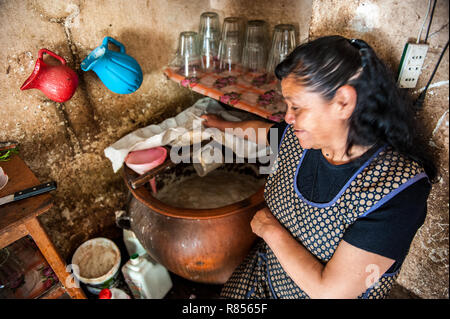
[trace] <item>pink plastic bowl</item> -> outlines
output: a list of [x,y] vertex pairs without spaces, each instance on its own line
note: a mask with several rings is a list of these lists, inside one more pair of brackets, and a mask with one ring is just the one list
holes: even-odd
[[126,165],[134,171],[139,174],[143,174],[153,168],[158,166],[164,162],[166,158],[167,154],[166,148],[162,147],[157,147],[138,151],[133,151],[129,153],[125,159]]

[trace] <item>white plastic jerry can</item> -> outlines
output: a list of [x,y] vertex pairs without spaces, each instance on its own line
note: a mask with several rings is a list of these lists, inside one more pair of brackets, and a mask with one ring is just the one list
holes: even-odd
[[141,256],[147,253],[145,249],[140,242],[133,231],[124,229],[123,232],[123,240],[129,255],[130,256],[134,255],[132,254],[137,254]]
[[129,261],[122,267],[122,271],[125,280],[133,295],[137,299],[162,299],[169,291],[172,287],[172,282],[169,274],[166,268],[160,264],[155,262],[151,262],[148,258],[135,254],[131,256]]

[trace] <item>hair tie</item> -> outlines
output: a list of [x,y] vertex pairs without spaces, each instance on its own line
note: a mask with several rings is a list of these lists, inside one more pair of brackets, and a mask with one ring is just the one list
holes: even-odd
[[363,68],[367,65],[368,61],[368,57],[369,53],[368,45],[363,41],[359,39],[352,39],[348,41],[350,42],[350,44],[358,50],[360,54]]

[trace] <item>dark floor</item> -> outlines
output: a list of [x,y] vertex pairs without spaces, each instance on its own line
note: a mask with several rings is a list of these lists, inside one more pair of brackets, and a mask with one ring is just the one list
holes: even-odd
[[216,299],[220,297],[220,292],[223,286],[224,285],[217,285],[196,283],[183,278],[172,273],[170,273],[173,284],[173,288],[169,292],[165,298],[170,299],[197,299],[195,298],[204,299]]
[[[164,299],[215,299],[219,298],[222,285],[203,284],[190,281],[170,272],[170,276],[172,280],[173,286]],[[419,297],[403,287],[396,284],[392,289],[389,299],[421,299]],[[129,258],[128,253],[121,237],[117,239],[112,239],[120,249],[122,258],[121,267]],[[116,287],[126,291],[131,297],[132,295],[124,279],[121,270],[118,277],[118,286]],[[99,297],[88,292],[82,283],[81,286],[89,299],[96,299]]]

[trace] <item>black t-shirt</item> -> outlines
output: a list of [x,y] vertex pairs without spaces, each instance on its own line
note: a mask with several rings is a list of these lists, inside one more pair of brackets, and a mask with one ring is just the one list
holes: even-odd
[[[409,186],[370,214],[355,221],[346,231],[343,238],[346,242],[357,247],[392,259],[396,261],[387,272],[396,272],[403,263],[415,234],[424,221],[427,213],[427,200],[431,187],[427,178],[423,178]],[[309,149],[305,156],[297,177],[297,186],[299,191],[307,200],[317,203],[326,203],[332,201],[353,175],[382,145],[375,145],[360,157],[351,162],[341,165],[330,164],[323,156],[321,150]],[[277,151],[288,123],[283,121],[271,127],[267,137],[273,151]]]

